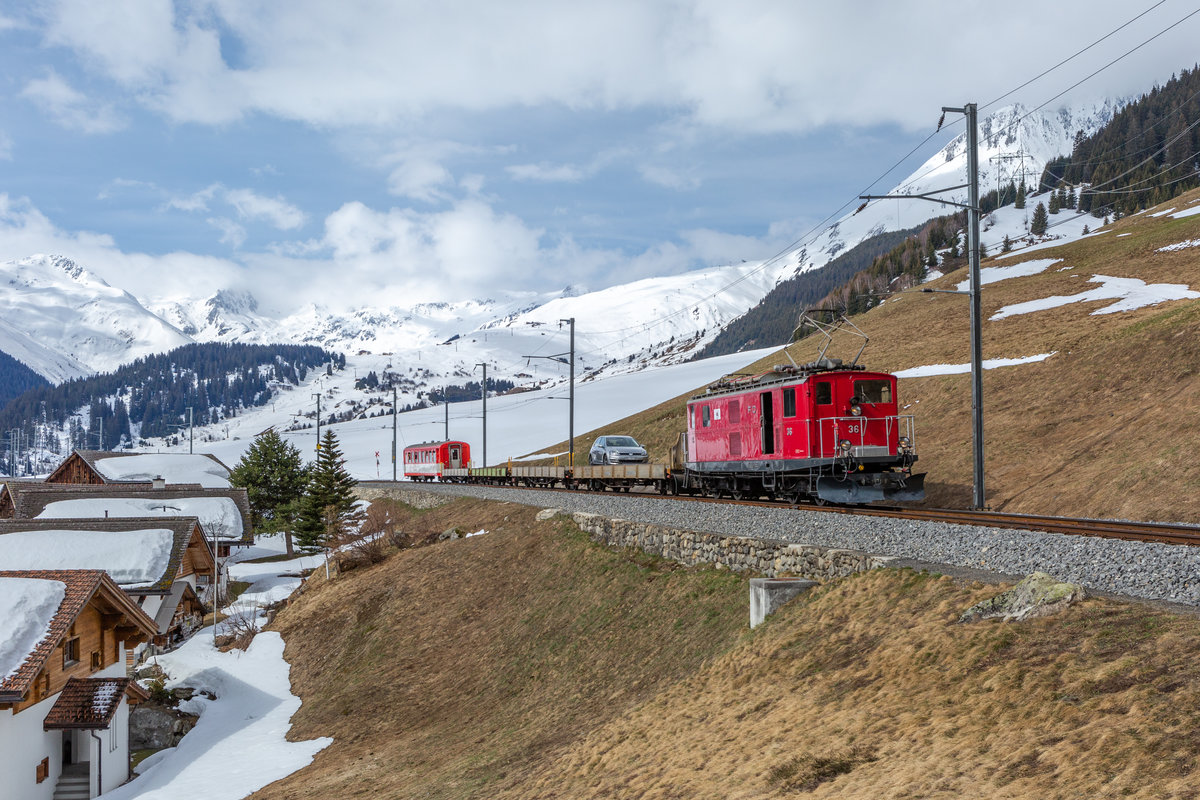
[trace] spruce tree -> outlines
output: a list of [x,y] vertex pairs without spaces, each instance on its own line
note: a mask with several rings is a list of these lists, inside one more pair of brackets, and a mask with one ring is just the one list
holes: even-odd
[[1061,202],[1057,193],[1051,193],[1048,202],[1049,205],[1048,210],[1048,214],[1058,214],[1061,206]]
[[1030,227],[1030,232],[1034,235],[1040,236],[1046,233],[1048,226],[1048,217],[1047,210],[1044,204],[1039,202],[1034,212]]
[[1026,187],[1024,181],[1022,181],[1017,190],[1016,198],[1014,206],[1018,210],[1026,208]]
[[1004,253],[1010,252],[1013,248],[1013,244],[1010,236],[1006,234],[1003,241],[1001,251]]
[[231,484],[247,489],[252,521],[255,529],[267,533],[284,533],[288,554],[293,552],[292,529],[299,511],[299,502],[304,494],[309,479],[298,448],[286,441],[272,428],[257,437],[231,472]]
[[1073,209],[1077,207],[1078,198],[1075,187],[1071,186],[1068,192],[1066,207]]
[[344,527],[360,519],[361,514],[355,506],[354,488],[358,482],[349,475],[335,435],[332,430],[327,430],[322,438],[319,455],[311,470],[306,492],[300,503],[300,511],[296,529],[297,542],[306,548],[330,544],[325,541],[331,515]]

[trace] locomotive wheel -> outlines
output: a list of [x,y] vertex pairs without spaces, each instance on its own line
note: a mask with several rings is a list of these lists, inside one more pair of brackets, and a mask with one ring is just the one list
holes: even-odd
[[747,495],[746,491],[742,489],[738,488],[734,488],[729,491],[730,498],[736,501],[740,501],[744,499]]

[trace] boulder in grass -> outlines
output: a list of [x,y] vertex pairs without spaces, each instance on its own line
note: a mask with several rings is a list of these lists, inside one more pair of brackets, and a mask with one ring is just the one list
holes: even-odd
[[1086,597],[1085,589],[1079,584],[1061,582],[1045,572],[1034,572],[1010,589],[994,597],[976,604],[964,612],[959,619],[960,623],[1000,617],[1006,620],[1020,620],[1053,614]]
[[545,521],[553,518],[562,513],[562,509],[556,508],[547,508],[547,509],[540,510],[536,516],[536,521]]

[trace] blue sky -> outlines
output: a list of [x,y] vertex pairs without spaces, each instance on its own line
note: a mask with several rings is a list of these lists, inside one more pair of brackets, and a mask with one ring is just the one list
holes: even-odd
[[[1010,98],[1035,106],[1196,9],[1191,2],[1011,4],[677,0],[447,2],[183,0],[61,1],[0,6],[0,261],[48,251],[69,255],[138,297],[204,296],[222,287],[249,288],[269,310],[315,301],[340,306],[477,296],[510,288],[552,289],[574,283],[592,288],[709,265],[772,256],[852,198],[931,132],[941,105],[993,99],[1149,8],[1147,14],[1094,49]],[[1140,93],[1196,61],[1199,15],[1058,101]],[[928,144],[878,187],[883,192],[936,151],[954,130]]]

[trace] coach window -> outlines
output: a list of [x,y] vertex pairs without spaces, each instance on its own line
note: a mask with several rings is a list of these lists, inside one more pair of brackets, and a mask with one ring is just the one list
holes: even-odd
[[815,384],[815,403],[818,405],[828,405],[832,403],[832,396],[831,383],[827,381],[820,381]]
[[794,417],[796,413],[795,387],[783,389],[783,417]]
[[711,418],[710,415],[710,408],[708,405],[702,406],[702,427],[709,427]]

